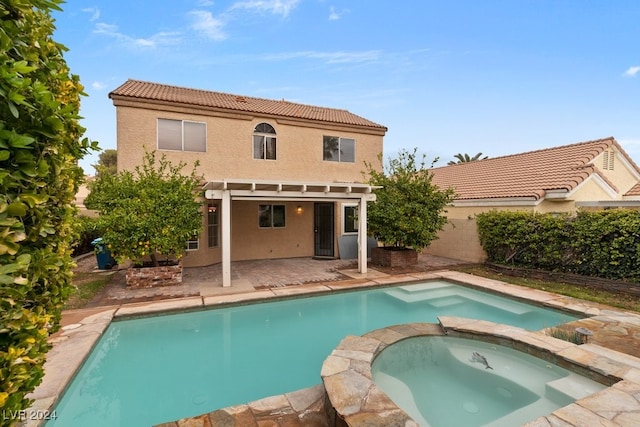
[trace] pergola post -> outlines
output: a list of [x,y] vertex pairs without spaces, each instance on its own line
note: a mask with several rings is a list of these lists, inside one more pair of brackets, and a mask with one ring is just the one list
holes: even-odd
[[229,190],[222,190],[221,211],[221,226],[222,242],[221,246],[222,258],[222,287],[231,287],[231,198]]
[[360,199],[358,210],[358,272],[362,274],[367,274],[367,254],[368,250],[367,237],[367,197],[363,196]]

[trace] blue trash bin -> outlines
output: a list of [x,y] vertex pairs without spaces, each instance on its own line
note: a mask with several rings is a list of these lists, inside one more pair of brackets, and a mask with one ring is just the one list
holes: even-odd
[[94,251],[96,255],[98,269],[103,270],[107,270],[112,268],[116,263],[110,252],[107,247],[103,242],[103,238],[97,238],[90,243],[94,246]]

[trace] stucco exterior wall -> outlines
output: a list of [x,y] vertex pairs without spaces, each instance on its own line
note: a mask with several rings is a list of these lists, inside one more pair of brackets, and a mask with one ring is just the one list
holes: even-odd
[[[379,165],[377,157],[382,151],[383,135],[335,125],[318,128],[309,123],[280,122],[276,119],[239,116],[231,117],[209,114],[205,111],[166,111],[120,106],[117,110],[118,170],[131,170],[142,161],[145,150],[157,150],[157,118],[205,122],[207,127],[207,149],[205,153],[159,150],[174,162],[183,161],[191,165],[197,160],[201,161],[198,171],[207,179],[241,178],[246,179],[363,182],[364,161]],[[253,158],[253,128],[263,122],[271,124],[276,129],[277,145],[277,160],[257,160]],[[355,139],[355,163],[349,163],[323,161],[323,134]]]
[[531,212],[535,210],[535,206],[531,205],[506,205],[484,206],[448,206],[446,215],[448,219],[464,219],[473,218],[476,214],[492,210],[507,211],[522,211]]
[[600,173],[601,173],[616,186],[620,195],[624,194],[638,182],[638,177],[625,165],[626,161],[618,150],[616,148],[614,159],[613,170],[603,168],[603,161],[604,153],[601,154],[593,160],[593,164],[597,167]]
[[477,225],[475,219],[450,219],[451,224],[447,224],[443,230],[438,233],[438,239],[432,242],[429,247],[423,251],[428,254],[466,261],[472,263],[480,263],[485,261],[487,256],[480,244],[477,229]]
[[[233,201],[231,210],[232,218],[232,250],[231,257],[232,261],[259,259],[270,259],[296,257],[310,257],[314,255],[314,202],[304,201],[273,202],[265,201]],[[204,266],[221,262],[221,247],[208,248],[208,230],[205,216],[203,218],[203,232],[199,239],[199,249],[186,252],[183,262],[185,267]],[[282,228],[260,228],[258,221],[259,204],[285,204],[285,218],[286,226]],[[336,201],[334,215],[334,244],[335,256],[339,257],[338,237],[342,234],[342,226],[343,204]],[[302,208],[302,213],[297,212],[298,205]]]

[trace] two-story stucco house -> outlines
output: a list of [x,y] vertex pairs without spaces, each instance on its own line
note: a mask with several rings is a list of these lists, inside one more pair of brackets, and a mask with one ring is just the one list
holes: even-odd
[[201,163],[198,171],[206,180],[203,190],[205,200],[202,236],[188,243],[184,266],[201,266],[222,262],[223,286],[230,286],[230,261],[291,257],[338,257],[338,236],[351,235],[358,241],[358,263],[361,273],[367,270],[366,206],[374,197],[371,186],[363,182],[364,161],[379,166],[378,154],[382,152],[386,127],[344,110],[171,86],[134,80],[129,80],[109,94],[117,110],[117,146],[119,170],[131,170],[142,161],[145,148],[163,153],[173,162]]

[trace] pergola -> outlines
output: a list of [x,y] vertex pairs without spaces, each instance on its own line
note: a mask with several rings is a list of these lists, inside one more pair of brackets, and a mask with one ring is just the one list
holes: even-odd
[[367,202],[376,200],[373,190],[380,187],[359,183],[325,182],[312,182],[265,180],[233,179],[210,180],[204,187],[206,199],[220,200],[221,218],[221,224],[222,281],[225,288],[231,286],[231,204],[232,200],[299,201],[329,201],[358,203],[358,272],[363,274],[367,272]]

